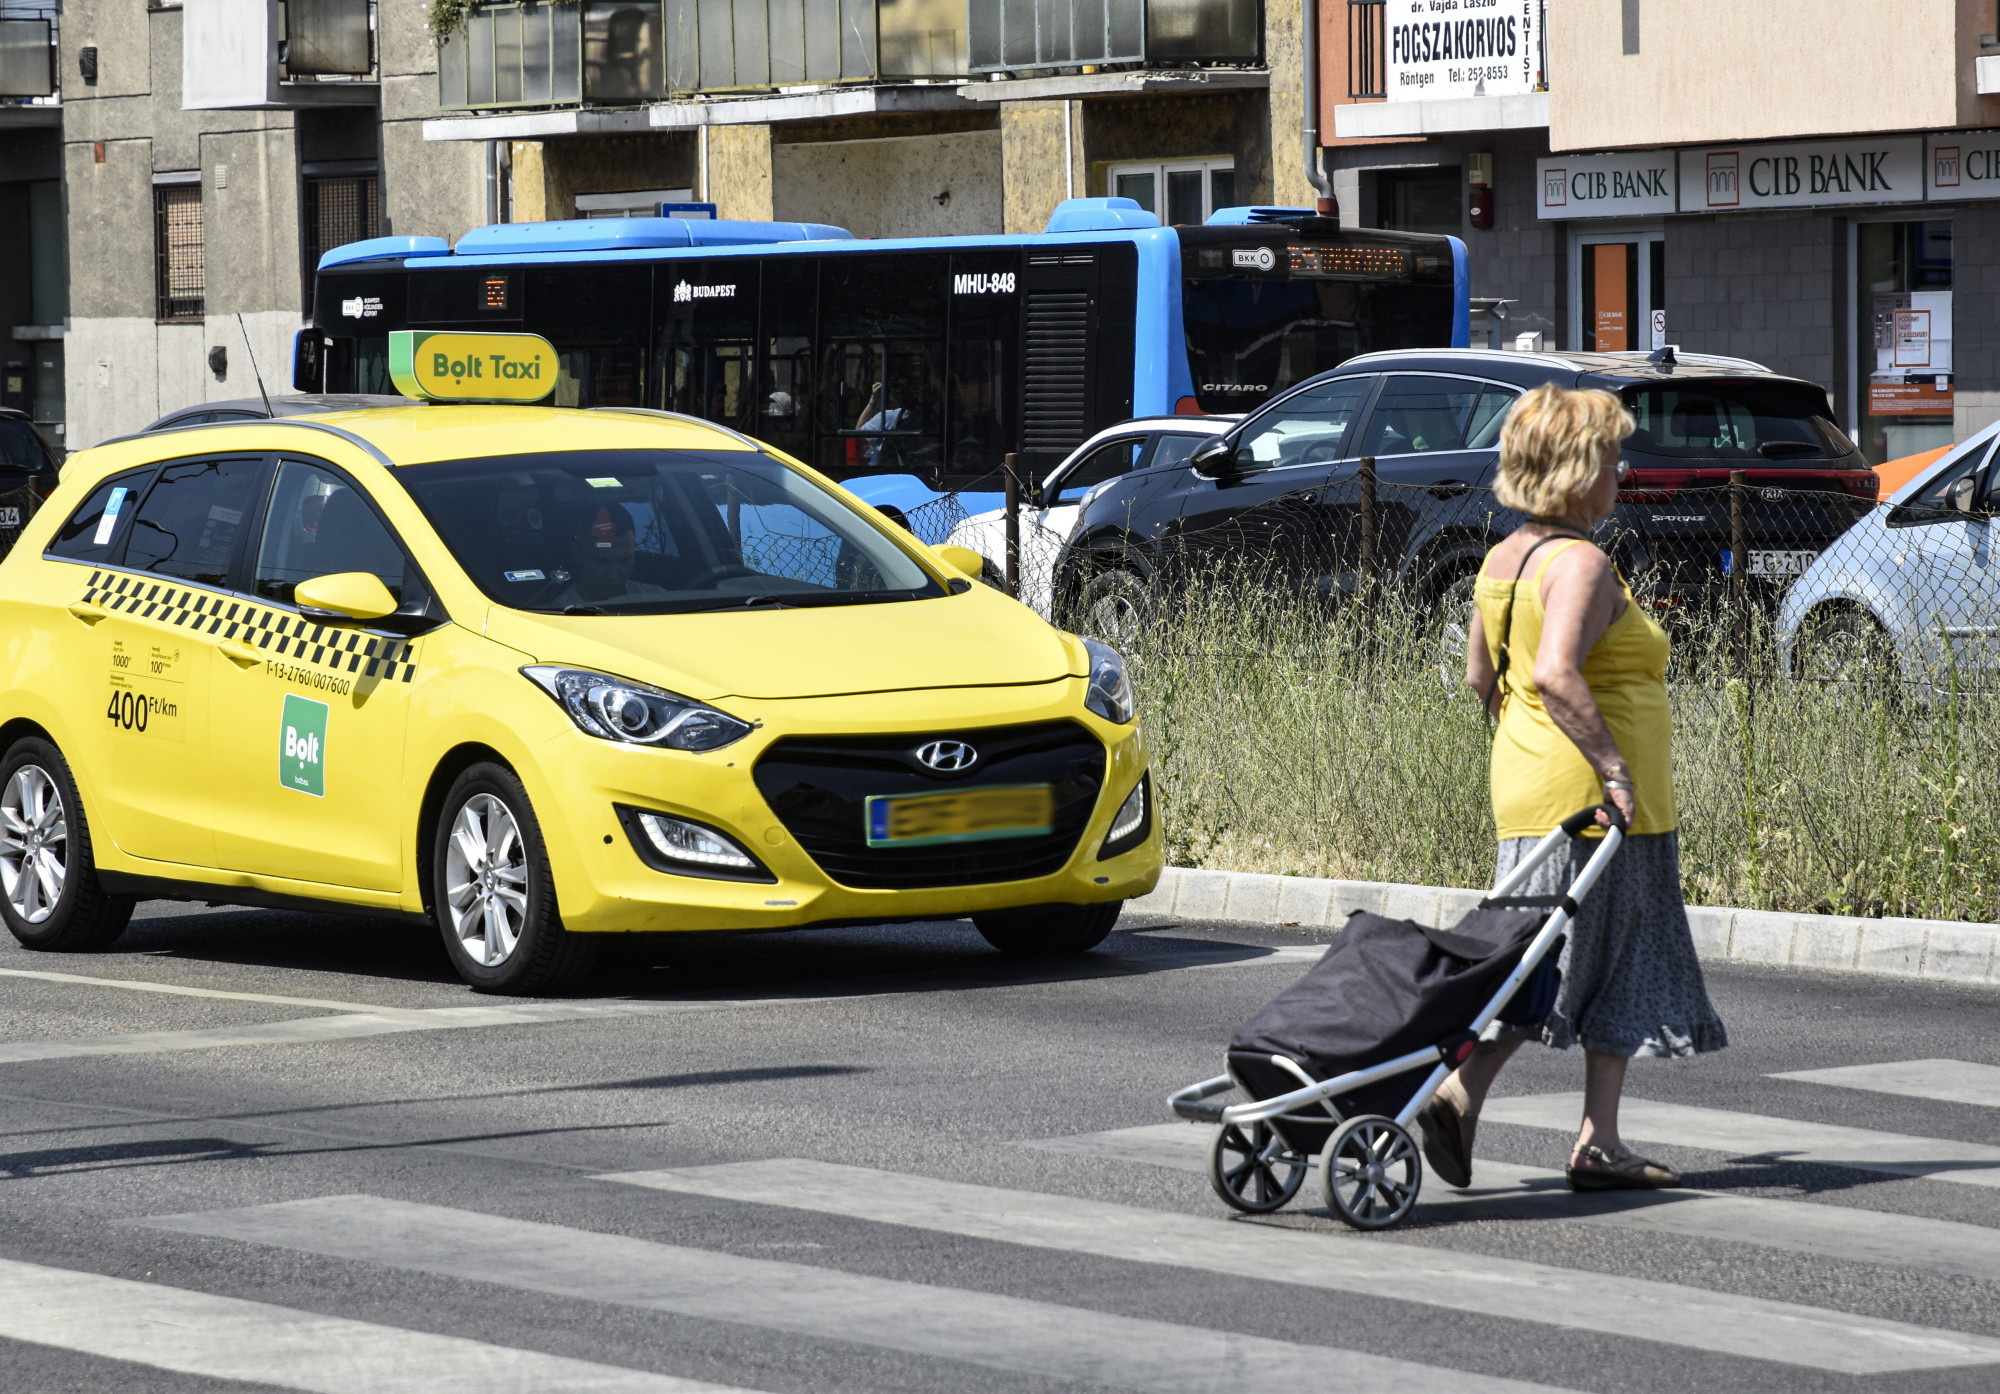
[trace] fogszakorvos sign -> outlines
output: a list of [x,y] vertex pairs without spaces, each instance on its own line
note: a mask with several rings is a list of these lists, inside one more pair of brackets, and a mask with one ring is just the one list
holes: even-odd
[[1390,101],[1522,94],[1535,91],[1540,79],[1540,7],[1532,0],[1389,0],[1385,8],[1386,94]]

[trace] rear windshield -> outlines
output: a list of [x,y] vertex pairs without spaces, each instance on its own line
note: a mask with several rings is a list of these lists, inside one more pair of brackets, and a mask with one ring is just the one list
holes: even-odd
[[492,600],[514,608],[569,614],[662,614],[745,608],[867,603],[943,595],[942,588],[874,524],[806,477],[760,452],[653,451],[554,452],[410,467],[397,473],[461,566]]
[[1808,462],[1842,458],[1852,453],[1855,447],[1831,420],[1824,392],[1808,384],[1746,380],[1651,383],[1626,388],[1620,395],[1639,423],[1625,444],[1627,452],[1681,459],[1744,459],[1767,463]]

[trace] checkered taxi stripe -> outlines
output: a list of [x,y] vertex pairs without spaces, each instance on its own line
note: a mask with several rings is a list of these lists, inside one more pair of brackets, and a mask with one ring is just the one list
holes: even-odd
[[297,615],[235,597],[155,581],[136,575],[101,570],[91,573],[83,599],[132,618],[147,619],[202,635],[244,641],[275,657],[358,677],[410,682],[415,674],[415,650],[411,642],[315,623]]

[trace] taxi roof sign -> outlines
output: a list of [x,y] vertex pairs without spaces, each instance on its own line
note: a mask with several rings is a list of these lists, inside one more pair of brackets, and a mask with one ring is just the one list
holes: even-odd
[[560,362],[552,345],[539,335],[515,333],[402,331],[390,333],[389,369],[393,384],[406,396],[434,402],[539,402],[556,388]]

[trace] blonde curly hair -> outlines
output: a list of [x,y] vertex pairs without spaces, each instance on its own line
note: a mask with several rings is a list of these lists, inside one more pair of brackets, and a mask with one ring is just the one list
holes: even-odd
[[1567,389],[1547,383],[1524,394],[1513,406],[1500,433],[1500,455],[1494,493],[1502,504],[1535,517],[1556,517],[1566,512],[1570,496],[1587,487],[1609,451],[1636,429],[1636,420],[1611,392],[1593,389]]

